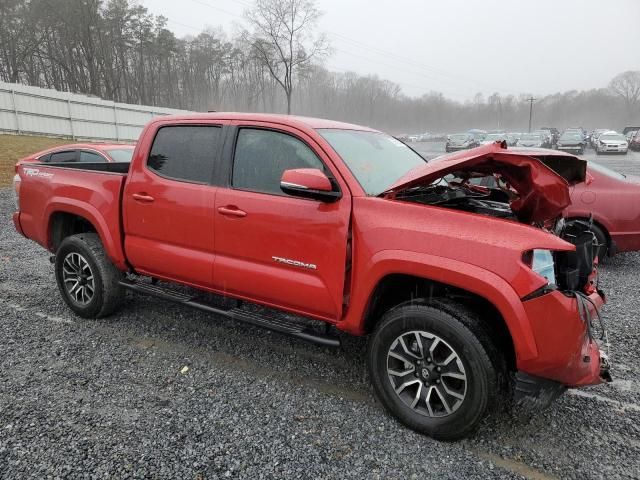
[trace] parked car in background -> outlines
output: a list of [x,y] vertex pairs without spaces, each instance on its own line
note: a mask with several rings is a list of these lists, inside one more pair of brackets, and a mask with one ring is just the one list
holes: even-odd
[[630,142],[633,137],[635,136],[638,131],[637,130],[634,130],[627,132],[625,136],[627,140],[627,142]]
[[633,137],[630,141],[629,144],[629,149],[636,151],[640,150],[640,129]]
[[537,133],[524,133],[517,142],[517,146],[525,147],[544,148],[545,146],[545,139],[541,134]]
[[548,131],[551,137],[551,146],[555,145],[560,135],[560,133],[558,129],[554,127],[542,127],[538,130],[544,131]]
[[577,130],[566,130],[560,137],[556,145],[556,150],[571,152],[576,153],[580,155],[584,153],[586,142],[583,132],[581,130]]
[[625,135],[630,131],[636,131],[640,130],[640,126],[627,126],[622,130],[622,134]]
[[480,145],[485,145],[493,143],[497,141],[502,141],[506,140],[507,136],[506,133],[488,133],[480,143]]
[[466,133],[472,134],[479,145],[482,140],[486,137],[487,133],[485,130],[477,129],[471,129]]
[[591,146],[595,149],[596,147],[597,141],[599,137],[601,134],[612,130],[610,129],[605,129],[599,128],[591,132],[590,138],[590,142]]
[[595,162],[588,162],[587,172],[591,177],[591,181],[577,185],[571,189],[571,204],[565,211],[565,216],[570,221],[578,219],[586,220],[593,216],[594,224],[592,230],[598,241],[599,246],[597,252],[601,260],[620,252],[640,250],[640,177],[625,175],[616,172]]
[[445,147],[445,152],[452,152],[472,148],[478,146],[479,144],[473,134],[467,133],[460,133],[448,135],[446,140]]
[[542,147],[545,148],[552,148],[553,144],[554,144],[553,140],[553,136],[551,132],[547,130],[544,130],[540,129],[542,130],[537,130],[531,133],[536,134],[541,136],[543,140],[543,144]]
[[613,131],[609,132],[605,132],[599,136],[596,146],[596,154],[611,153],[618,153],[627,154],[629,144],[625,136],[625,135]]
[[516,132],[509,132],[506,134],[506,138],[508,146],[516,146],[518,141],[522,135],[522,133]]
[[92,163],[130,162],[134,151],[135,145],[131,144],[113,144],[91,143],[78,143],[59,146],[38,152],[28,156],[18,161],[18,165],[24,163],[36,162],[49,163],[73,163],[77,162]]

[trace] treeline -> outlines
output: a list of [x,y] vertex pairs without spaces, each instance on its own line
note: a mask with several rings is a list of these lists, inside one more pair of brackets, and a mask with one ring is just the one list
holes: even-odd
[[[0,0],[0,80],[93,95],[120,102],[170,107],[201,111],[220,110],[286,112],[286,97],[266,66],[256,55],[249,35],[243,31],[229,37],[224,31],[209,31],[180,39],[168,28],[166,18],[154,15],[142,6],[127,0]],[[330,72],[320,64],[315,63],[297,72],[292,99],[292,112],[300,114],[318,116],[365,124],[396,132],[449,131],[474,127],[525,130],[528,121],[529,105],[525,95],[518,97],[495,94],[485,98],[478,94],[473,101],[462,103],[453,101],[436,92],[417,98],[406,97],[397,84],[374,76]],[[640,120],[636,99],[628,99],[609,88],[586,91],[575,91],[540,97],[534,105],[534,125],[564,126],[577,125],[593,128],[604,125],[617,128],[628,122]]]

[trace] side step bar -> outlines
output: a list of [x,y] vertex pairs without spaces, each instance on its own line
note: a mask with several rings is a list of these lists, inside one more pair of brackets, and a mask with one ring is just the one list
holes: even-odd
[[188,306],[211,313],[224,316],[229,318],[273,331],[323,346],[332,347],[340,347],[340,341],[338,337],[316,332],[295,322],[285,320],[273,314],[252,312],[238,308],[222,309],[196,300],[195,296],[191,296],[155,285],[129,280],[122,280],[119,285],[130,290]]

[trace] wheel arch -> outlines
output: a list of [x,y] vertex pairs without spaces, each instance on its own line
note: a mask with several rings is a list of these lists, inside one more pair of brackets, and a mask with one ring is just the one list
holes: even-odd
[[379,281],[371,296],[364,315],[364,328],[367,333],[371,333],[385,312],[408,305],[429,305],[436,299],[440,300],[447,299],[465,306],[478,315],[483,321],[490,332],[494,334],[492,338],[500,352],[505,354],[505,358],[510,369],[516,369],[516,350],[510,330],[502,314],[496,306],[485,297],[459,287],[426,278],[408,274],[388,274]]
[[71,201],[51,201],[45,213],[45,220],[46,230],[45,234],[46,248],[55,253],[61,242],[70,235],[89,232],[95,232],[99,237],[107,256],[119,269],[123,270],[127,268],[123,250],[120,243],[121,229],[119,219],[115,219],[115,225],[108,223],[104,216],[87,204],[77,204]]

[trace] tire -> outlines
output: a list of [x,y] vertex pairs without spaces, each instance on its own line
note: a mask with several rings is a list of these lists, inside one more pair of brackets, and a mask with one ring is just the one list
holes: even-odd
[[[457,304],[447,304],[436,302],[426,305],[411,304],[397,307],[389,311],[383,316],[370,339],[368,354],[368,366],[375,393],[385,408],[401,422],[410,428],[439,440],[453,441],[463,438],[471,434],[478,426],[490,405],[496,405],[502,380],[506,379],[505,360],[499,353],[476,315]],[[420,338],[424,355],[420,364],[402,345],[401,338],[408,349]],[[450,358],[452,354],[456,355],[455,361],[444,362],[444,357]],[[462,376],[466,379],[452,378],[451,374]],[[443,370],[442,374],[434,369],[439,366]],[[453,398],[448,392],[455,392],[458,396]],[[410,359],[410,364],[399,359]],[[438,338],[438,346],[432,347]],[[429,348],[433,348],[433,354],[429,353]],[[413,338],[414,343],[406,344]],[[403,388],[406,382],[412,383]],[[418,337],[414,332],[421,332]]]
[[119,283],[125,275],[115,267],[107,257],[98,235],[94,233],[83,233],[70,236],[64,239],[56,253],[55,266],[56,279],[61,295],[69,307],[78,315],[85,318],[100,318],[108,315],[117,309],[123,301],[125,296],[125,290]]

